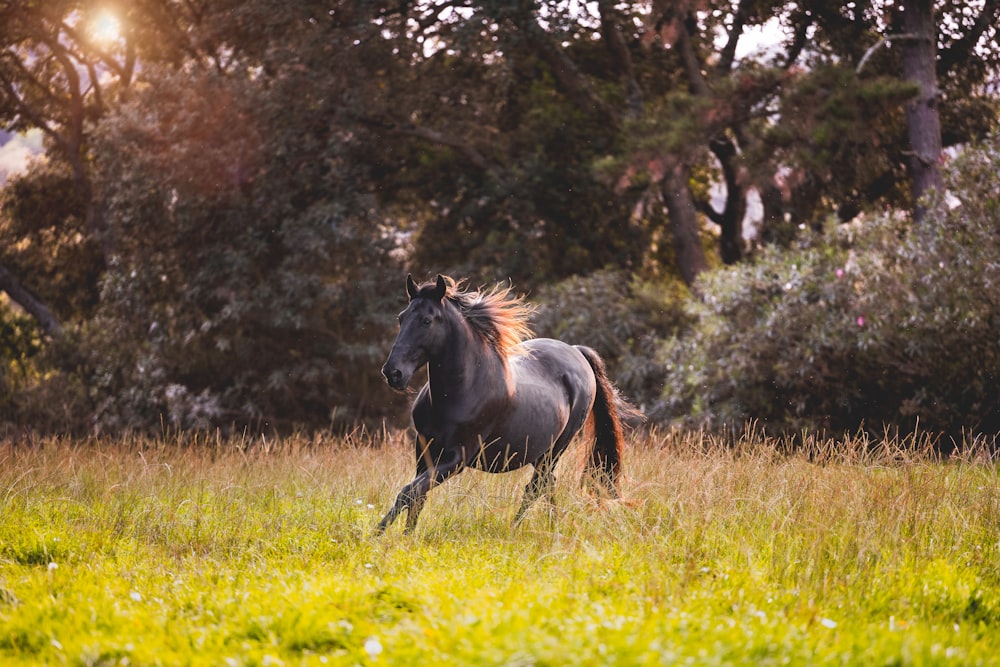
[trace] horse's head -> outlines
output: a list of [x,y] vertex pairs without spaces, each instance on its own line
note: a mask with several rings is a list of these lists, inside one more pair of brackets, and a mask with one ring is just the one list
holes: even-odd
[[406,280],[406,288],[409,304],[399,315],[399,332],[382,370],[387,382],[395,390],[405,390],[417,369],[441,354],[445,346],[447,331],[445,320],[445,299],[448,289],[448,281],[439,274],[435,283],[418,287],[409,274]]

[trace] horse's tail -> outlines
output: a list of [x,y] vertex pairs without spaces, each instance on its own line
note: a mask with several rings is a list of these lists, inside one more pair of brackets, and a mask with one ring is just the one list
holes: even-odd
[[619,498],[618,485],[621,467],[624,437],[622,421],[623,415],[639,415],[638,411],[627,403],[620,395],[608,376],[604,362],[595,350],[585,346],[577,346],[592,368],[595,376],[597,388],[594,406],[592,411],[595,436],[594,444],[586,466],[586,472],[614,498]]

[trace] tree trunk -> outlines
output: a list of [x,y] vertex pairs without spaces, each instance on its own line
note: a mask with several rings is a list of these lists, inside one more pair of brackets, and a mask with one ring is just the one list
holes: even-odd
[[[737,170],[737,149],[735,143],[722,133],[710,140],[710,149],[718,160],[722,169],[726,191],[726,200],[722,212],[715,211],[709,201],[704,203],[703,210],[710,219],[720,226],[720,255],[725,264],[734,264],[743,257],[742,227],[746,209],[746,189],[739,181]],[[693,95],[704,98],[711,98],[712,92],[705,77],[702,65],[691,36],[693,31],[689,25],[694,19],[677,21],[677,37],[675,44],[684,67],[689,89]],[[719,66],[723,72],[728,71],[735,53],[735,45],[742,30],[747,10],[745,1],[741,1],[734,15],[734,23]]]
[[699,233],[699,223],[696,208],[688,184],[688,171],[682,164],[669,168],[662,184],[662,190],[670,221],[677,264],[683,279],[688,286],[692,286],[699,274],[708,268],[707,262]]
[[941,135],[935,65],[936,35],[932,0],[903,0],[904,30],[911,37],[903,42],[903,56],[902,69],[904,79],[917,85],[919,89],[917,97],[906,108],[910,147],[909,170],[914,206],[914,217],[918,222],[924,215],[918,201],[929,189],[942,187],[943,183],[938,167],[941,151]]
[[563,93],[577,104],[580,109],[599,115],[612,125],[617,125],[622,121],[618,111],[602,99],[586,77],[567,54],[565,49],[553,41],[548,33],[540,26],[529,5],[523,5],[515,18],[515,24],[537,57],[547,65]]
[[50,337],[57,340],[62,338],[62,326],[47,305],[21,284],[19,280],[4,266],[0,264],[0,290],[8,294],[11,299],[33,317]]
[[634,67],[628,46],[619,26],[620,19],[614,0],[599,0],[598,5],[603,40],[608,49],[612,59],[626,87],[627,111],[627,118],[639,118],[643,112],[644,102],[644,93],[636,78]]
[[[726,190],[726,198],[722,213],[712,211],[709,217],[720,226],[720,256],[725,264],[731,265],[741,260],[744,254],[743,243],[743,220],[746,214],[746,196],[745,187],[740,183],[736,161],[738,156],[735,144],[729,139],[720,135],[710,142],[710,148],[717,158],[722,168]],[[711,203],[707,205],[711,210]]]
[[764,185],[761,189],[761,199],[763,214],[759,236],[759,241],[766,245],[776,244],[785,245],[790,242],[795,233],[791,231],[791,225],[785,218],[786,214],[785,203],[780,188],[772,183]]

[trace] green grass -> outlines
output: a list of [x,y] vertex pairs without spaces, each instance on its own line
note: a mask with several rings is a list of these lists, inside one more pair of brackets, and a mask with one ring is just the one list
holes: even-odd
[[977,445],[945,462],[937,462],[915,438],[878,448],[863,440],[809,441],[809,454],[784,455],[781,443],[750,431],[729,447],[704,434],[665,433],[641,436],[626,451],[627,502],[597,501],[578,487],[583,454],[578,446],[561,466],[557,508],[539,502],[517,530],[509,526],[527,475],[467,472],[432,492],[415,535],[402,535],[402,520],[385,536],[373,537],[372,528],[412,472],[411,448],[402,437],[292,438],[274,443],[219,439],[46,441],[0,444],[0,664],[143,665],[483,664],[488,665],[854,664],[865,665],[1000,664],[1000,487],[997,464]]

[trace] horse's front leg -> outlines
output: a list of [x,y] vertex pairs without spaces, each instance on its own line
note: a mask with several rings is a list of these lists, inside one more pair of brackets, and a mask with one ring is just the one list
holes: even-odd
[[449,477],[461,471],[464,466],[464,461],[459,451],[454,451],[451,455],[429,468],[418,472],[414,480],[403,488],[398,495],[393,505],[377,526],[376,533],[381,534],[395,521],[403,510],[407,510],[407,519],[406,532],[411,533],[415,528],[419,514],[423,508],[427,494],[431,488],[440,484]]
[[420,489],[424,489],[421,495],[425,496],[429,486],[429,471],[424,471],[416,476],[414,480],[400,491],[390,509],[378,524],[376,530],[376,534],[382,534],[398,517],[403,510],[409,510],[408,519],[413,516],[413,506]]

